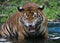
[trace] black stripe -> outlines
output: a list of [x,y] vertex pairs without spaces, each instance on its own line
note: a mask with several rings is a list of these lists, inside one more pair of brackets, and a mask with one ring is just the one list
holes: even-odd
[[3,32],[7,37],[8,35],[7,34]]
[[[8,32],[11,37],[11,34],[6,26],[6,29]],[[9,28],[10,30],[10,27]]]
[[[40,33],[42,36],[44,33],[43,32],[45,31],[45,29],[43,29],[43,31]],[[43,33],[43,34],[42,33]]]

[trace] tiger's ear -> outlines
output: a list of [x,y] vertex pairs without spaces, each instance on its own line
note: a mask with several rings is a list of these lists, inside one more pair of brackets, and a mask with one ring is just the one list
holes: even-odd
[[38,9],[43,10],[44,9],[44,5],[41,5],[41,7],[40,5]]
[[18,11],[20,11],[20,12],[24,10],[22,7],[17,7]]

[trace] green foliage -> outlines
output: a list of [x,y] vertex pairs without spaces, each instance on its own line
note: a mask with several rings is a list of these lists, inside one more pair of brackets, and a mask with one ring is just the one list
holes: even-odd
[[0,23],[2,24],[7,20],[8,16],[4,16],[6,17],[0,18]]
[[58,18],[57,14],[58,16],[60,13],[60,4],[59,6],[60,0],[46,0],[45,5],[46,3],[46,6],[44,10],[44,12],[46,15],[47,19],[54,19]]
[[0,0],[0,2],[4,2],[6,0]]
[[[0,14],[7,14],[8,16],[2,18],[0,18],[0,23],[4,23],[7,20],[8,17],[10,17],[13,13],[17,11],[17,8],[18,6],[23,6],[24,4],[28,2],[34,2],[37,3],[39,5],[43,4],[43,0],[12,0],[7,3],[8,6],[6,6],[4,7],[4,6],[0,5]],[[60,15],[60,0],[46,0],[44,3],[45,4],[45,9],[43,11],[45,13],[47,19],[55,19],[59,17],[57,15]],[[0,0],[1,3],[2,1]],[[3,0],[4,1],[4,0]]]

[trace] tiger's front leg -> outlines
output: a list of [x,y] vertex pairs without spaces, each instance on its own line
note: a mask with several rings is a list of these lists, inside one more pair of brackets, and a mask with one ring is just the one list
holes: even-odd
[[17,30],[16,26],[12,26],[14,27],[12,28],[7,25],[2,25],[1,29],[0,30],[0,36],[3,38],[13,38],[21,40],[25,39],[24,38],[24,36],[22,32]]
[[18,40],[20,41],[24,40],[24,34],[23,36],[22,32],[19,31],[18,34]]

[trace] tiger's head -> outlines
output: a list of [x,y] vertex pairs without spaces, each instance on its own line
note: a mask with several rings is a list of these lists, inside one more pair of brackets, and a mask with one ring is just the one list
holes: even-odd
[[42,11],[44,8],[44,4],[43,6],[39,6],[39,7],[34,3],[29,3],[27,4],[26,4],[22,7],[18,7],[18,10],[21,14],[20,21],[23,26],[24,26],[25,30],[28,34],[34,35],[40,30],[42,26],[45,22],[45,18],[46,20],[45,16]]

